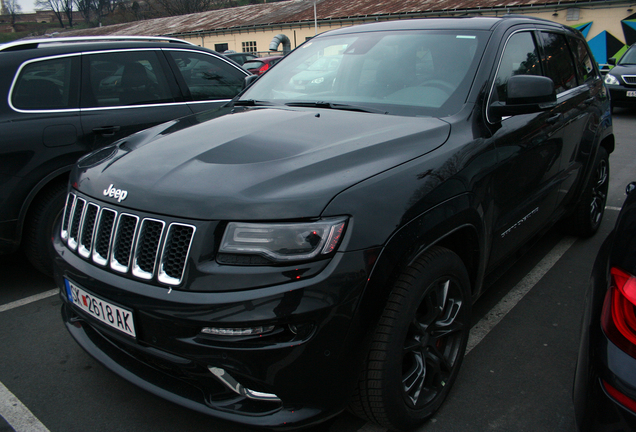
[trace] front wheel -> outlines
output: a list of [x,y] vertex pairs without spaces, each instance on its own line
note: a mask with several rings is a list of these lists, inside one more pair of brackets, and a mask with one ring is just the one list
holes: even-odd
[[433,247],[421,256],[401,274],[394,286],[373,338],[364,369],[350,407],[354,414],[392,430],[407,430],[418,426],[436,411],[448,394],[456,378],[464,355],[470,328],[471,303],[470,284],[466,268],[461,260],[453,251],[440,247]]

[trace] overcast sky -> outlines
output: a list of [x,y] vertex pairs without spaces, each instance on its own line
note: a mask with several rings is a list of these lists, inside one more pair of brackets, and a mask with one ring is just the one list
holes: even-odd
[[21,11],[24,13],[33,12],[35,9],[34,4],[34,0],[18,0],[18,3],[21,7]]

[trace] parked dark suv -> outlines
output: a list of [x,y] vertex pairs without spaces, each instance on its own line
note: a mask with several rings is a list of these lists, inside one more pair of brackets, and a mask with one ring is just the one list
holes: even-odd
[[43,272],[52,274],[52,255],[51,240],[53,222],[63,208],[70,169],[80,156],[150,126],[227,103],[242,90],[244,78],[248,73],[214,52],[177,39],[126,37],[93,37],[89,39],[65,38],[38,40],[22,40],[0,46],[0,126],[3,135],[0,141],[0,253],[12,252],[22,244],[32,263]]
[[[508,265],[524,245],[559,220],[578,235],[591,236],[600,226],[608,185],[608,155],[614,148],[608,93],[585,41],[579,32],[551,22],[518,17],[484,18],[408,20],[361,25],[323,33],[297,48],[226,107],[154,127],[81,159],[72,173],[64,217],[55,240],[55,279],[61,290],[63,319],[69,332],[84,349],[116,373],[155,394],[204,413],[249,425],[284,428],[313,424],[335,415],[347,407],[365,419],[393,429],[415,428],[441,405],[458,375],[471,325],[471,306],[502,267]],[[330,55],[338,60],[330,85],[319,91],[303,88],[292,79],[311,63]]]

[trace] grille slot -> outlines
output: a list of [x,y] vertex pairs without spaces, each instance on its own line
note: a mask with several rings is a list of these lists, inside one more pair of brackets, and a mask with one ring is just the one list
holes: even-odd
[[630,84],[636,84],[636,75],[622,75],[622,77],[625,83]]
[[76,198],[71,213],[69,232],[68,245],[71,250],[76,250],[78,246],[78,239],[85,203],[86,205],[86,200],[80,198]]
[[90,202],[86,207],[86,211],[84,216],[84,220],[80,232],[78,249],[78,253],[85,258],[89,258],[93,239],[93,232],[97,215],[100,207]]
[[191,225],[172,222],[166,230],[166,221],[154,218],[144,218],[128,212],[120,213],[114,209],[101,207],[98,203],[89,202],[73,193],[68,194],[61,229],[61,237],[68,247],[82,257],[91,260],[96,264],[123,274],[127,274],[139,279],[150,280],[156,277],[158,282],[172,286],[179,285],[182,281],[189,253],[196,228]]
[[94,262],[100,265],[105,266],[107,263],[114,224],[115,220],[117,216],[117,212],[109,209],[102,209],[98,222],[93,247],[93,253],[92,257]]
[[163,221],[152,219],[145,219],[142,223],[136,249],[133,270],[134,275],[143,279],[149,279],[153,277],[158,255],[161,238],[165,224]]
[[169,226],[166,242],[162,256],[159,277],[159,281],[171,285],[176,285],[180,283],[194,232],[194,227],[175,223]]
[[137,229],[139,217],[129,214],[121,214],[119,218],[114,238],[110,263],[110,266],[113,270],[124,273],[128,272],[130,265],[130,259],[132,252],[133,243]]
[[70,222],[71,214],[74,204],[76,196],[72,193],[69,193],[66,200],[65,208],[63,216],[61,232],[61,237],[63,240],[67,240],[69,235],[68,229]]

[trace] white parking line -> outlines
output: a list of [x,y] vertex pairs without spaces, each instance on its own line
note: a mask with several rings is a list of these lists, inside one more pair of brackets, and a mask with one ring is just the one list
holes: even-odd
[[492,308],[488,314],[472,327],[469,338],[465,354],[468,354],[519,302],[554,265],[576,241],[577,237],[566,237],[559,242],[527,275]]
[[[2,382],[0,382],[0,414],[11,427],[17,432],[49,432],[48,428],[45,427],[18,398],[10,392]],[[6,311],[59,294],[59,289],[54,289],[6,304],[0,306],[0,312]]]
[[49,432],[49,430],[34,416],[28,408],[24,405],[0,382],[0,414],[13,429],[17,432]]
[[56,295],[59,293],[59,289],[54,289],[39,294],[28,297],[9,303],[0,306],[0,312],[2,312],[19,307],[24,305]]

